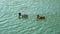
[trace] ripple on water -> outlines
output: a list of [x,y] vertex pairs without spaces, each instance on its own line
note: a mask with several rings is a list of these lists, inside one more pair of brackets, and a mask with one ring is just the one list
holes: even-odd
[[[59,4],[60,5],[58,1],[56,0],[55,1],[49,0],[28,0],[30,1],[26,0],[17,0],[19,1],[15,0],[12,0],[12,3],[11,0],[7,1],[9,0],[5,1],[1,0],[3,1],[0,1],[1,10],[0,8],[1,12],[0,10],[0,34],[56,34],[54,33],[59,34],[60,30],[60,22],[59,24],[60,20],[59,22],[60,18],[60,15],[59,10],[60,12],[59,8]],[[22,19],[24,18],[20,19],[19,19],[17,15],[19,12],[28,14],[29,16],[29,18],[27,19]],[[46,19],[42,20],[41,19],[37,21],[36,16],[37,14],[42,15],[46,17]],[[57,11],[57,12],[56,13],[56,11]]]

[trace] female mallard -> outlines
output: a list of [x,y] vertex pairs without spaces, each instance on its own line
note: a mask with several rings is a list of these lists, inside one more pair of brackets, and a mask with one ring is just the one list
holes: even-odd
[[46,17],[42,16],[37,15],[37,19],[46,19],[44,18]]

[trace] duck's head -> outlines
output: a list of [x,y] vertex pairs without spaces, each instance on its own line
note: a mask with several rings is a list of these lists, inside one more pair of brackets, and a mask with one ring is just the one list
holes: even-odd
[[39,17],[39,15],[36,16]]
[[19,16],[21,16],[21,13],[19,13]]

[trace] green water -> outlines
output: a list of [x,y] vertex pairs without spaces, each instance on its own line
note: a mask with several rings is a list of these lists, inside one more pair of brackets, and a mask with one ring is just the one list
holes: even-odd
[[[0,0],[0,34],[60,34],[60,0]],[[24,18],[20,19],[18,18],[18,14],[19,12],[22,13],[28,14],[29,15],[28,19],[22,19]],[[42,20],[40,20],[42,19],[38,20],[36,18],[37,13],[38,14],[42,16],[45,16],[47,18]]]

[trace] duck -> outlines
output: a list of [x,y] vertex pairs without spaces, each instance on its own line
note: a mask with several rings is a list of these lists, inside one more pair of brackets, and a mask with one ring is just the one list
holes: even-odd
[[19,17],[26,18],[29,16],[26,14],[17,13],[19,14]]
[[37,19],[45,19],[45,16],[41,16],[37,15]]

